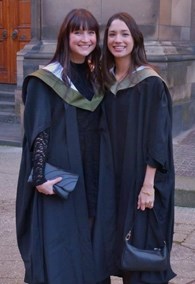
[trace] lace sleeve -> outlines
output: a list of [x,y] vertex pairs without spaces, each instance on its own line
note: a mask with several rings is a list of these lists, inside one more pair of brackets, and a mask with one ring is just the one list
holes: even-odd
[[33,175],[32,180],[33,178],[33,184],[36,186],[46,182],[45,175],[44,177],[44,172],[47,155],[48,144],[49,138],[49,129],[46,129],[37,136],[34,143],[33,152]]

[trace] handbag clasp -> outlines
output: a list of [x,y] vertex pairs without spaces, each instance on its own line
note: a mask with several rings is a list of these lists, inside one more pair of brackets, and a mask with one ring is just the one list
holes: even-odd
[[125,238],[127,241],[130,240],[131,234],[131,229],[127,234]]

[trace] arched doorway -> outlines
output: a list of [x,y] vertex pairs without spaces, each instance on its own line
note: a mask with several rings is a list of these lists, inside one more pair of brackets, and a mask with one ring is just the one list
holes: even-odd
[[31,32],[30,27],[31,21],[30,4],[30,0],[0,0],[0,83],[7,83],[9,84],[16,83],[16,77],[17,79],[16,72],[17,68],[16,67],[16,53],[20,50],[30,41],[31,37]]

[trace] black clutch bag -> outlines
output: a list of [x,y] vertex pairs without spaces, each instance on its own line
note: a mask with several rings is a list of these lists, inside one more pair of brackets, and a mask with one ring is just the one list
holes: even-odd
[[[167,249],[165,241],[162,240],[162,236],[159,235],[159,241],[160,241],[162,245],[157,248],[149,249],[141,249],[136,247],[131,244],[131,231],[129,231],[125,238],[125,242],[121,260],[121,267],[123,270],[132,271],[163,271],[167,269],[168,263],[167,257],[168,257],[167,253]],[[152,211],[154,210],[153,208]]]
[[[79,176],[75,174],[68,172],[67,172],[62,169],[56,167],[48,163],[46,163],[45,168],[45,178],[48,180],[54,179],[58,177],[62,177],[62,180],[53,186],[53,191],[59,196],[64,199],[67,199],[69,194],[70,193],[74,190],[78,181]],[[32,180],[33,170],[32,170],[28,179],[28,182],[32,182]]]

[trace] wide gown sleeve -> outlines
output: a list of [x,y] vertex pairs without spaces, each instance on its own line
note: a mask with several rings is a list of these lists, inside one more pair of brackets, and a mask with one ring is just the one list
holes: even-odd
[[52,116],[52,96],[51,89],[45,84],[40,80],[36,78],[28,78],[28,81],[24,83],[23,98],[25,97],[24,124],[24,131],[28,142],[29,150],[32,151],[32,147],[35,139],[38,135],[38,134],[51,126]]
[[146,146],[146,163],[151,166],[156,168],[162,172],[166,172],[169,170],[170,156],[169,157],[170,152],[171,126],[172,114],[171,107],[172,103],[171,102],[171,98],[168,90],[164,82],[160,78],[155,78],[154,83],[153,81],[152,87],[149,91],[149,93],[147,105],[150,107],[146,108],[149,110],[146,113],[146,119],[147,123],[146,132],[147,141]]

